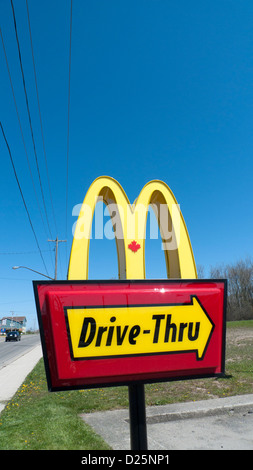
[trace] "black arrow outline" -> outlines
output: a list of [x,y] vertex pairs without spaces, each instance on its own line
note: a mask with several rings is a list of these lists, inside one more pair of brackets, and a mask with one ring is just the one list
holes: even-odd
[[[144,304],[112,305],[72,306],[64,306],[64,312],[66,327],[71,359],[73,361],[97,360],[114,358],[135,357],[145,356],[168,355],[175,354],[196,353],[196,357],[197,361],[203,360],[213,333],[215,327],[214,323],[200,301],[197,296],[193,294],[190,297],[190,302],[176,303],[160,303]],[[92,356],[86,357],[86,356],[75,358],[73,351],[72,342],[68,317],[68,309],[94,309],[125,308],[151,307],[192,306],[193,306],[193,299],[195,298],[202,310],[210,322],[212,326],[210,333],[206,342],[206,345],[200,357],[198,349],[191,349],[176,351],[168,351],[147,353],[125,354],[116,355],[110,354],[98,356]]]

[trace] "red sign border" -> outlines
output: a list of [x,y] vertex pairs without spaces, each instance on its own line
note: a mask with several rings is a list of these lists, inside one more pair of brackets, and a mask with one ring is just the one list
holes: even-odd
[[[49,391],[57,391],[87,389],[107,387],[118,386],[124,386],[132,384],[144,383],[154,383],[206,378],[215,377],[224,377],[225,373],[225,349],[226,327],[226,311],[227,289],[227,279],[167,279],[123,280],[105,280],[67,280],[45,281],[33,281],[33,285],[39,325],[42,347],[44,361]],[[193,284],[210,283],[222,283],[224,287],[223,317],[222,322],[222,337],[221,372],[217,373],[210,373],[178,375],[156,378],[156,377],[132,380],[128,380],[111,382],[103,382],[103,381],[85,384],[74,384],[75,380],[73,378],[73,384],[69,385],[60,385],[54,386],[51,376],[51,372],[49,364],[48,349],[45,337],[44,327],[42,317],[37,286],[40,285],[73,285],[87,284],[85,285],[108,284],[112,285],[115,284],[121,285],[126,284],[141,284],[150,283],[154,284],[169,283],[173,284],[180,283],[189,283]],[[193,297],[196,297],[196,294],[191,294],[191,302]],[[212,330],[207,343],[209,343],[213,330]],[[147,356],[150,354],[143,354],[143,356]],[[58,382],[62,382],[59,378]],[[209,316],[206,310],[205,313]],[[150,355],[155,355],[151,353]]]

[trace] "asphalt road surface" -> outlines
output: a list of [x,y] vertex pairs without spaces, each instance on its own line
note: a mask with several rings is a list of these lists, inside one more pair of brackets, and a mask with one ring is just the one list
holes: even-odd
[[0,371],[4,367],[25,354],[32,350],[35,346],[40,344],[40,334],[33,334],[29,335],[21,335],[21,341],[17,341],[5,342],[5,337],[0,337]]

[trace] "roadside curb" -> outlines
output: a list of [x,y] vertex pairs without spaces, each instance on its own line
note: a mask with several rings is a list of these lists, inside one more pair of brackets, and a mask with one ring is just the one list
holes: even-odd
[[253,413],[253,394],[246,395],[242,395],[221,398],[217,398],[199,401],[157,406],[153,407],[146,407],[147,420],[147,424],[156,424],[156,423],[183,419],[187,419],[207,416],[211,416],[229,413],[241,412],[245,411],[246,412]]
[[[222,416],[230,418],[240,416],[240,412],[250,417],[253,413],[253,394],[221,398],[217,398],[193,402],[179,403],[146,407],[146,419],[148,430],[149,449],[165,449],[164,443],[160,442],[168,439],[164,436],[170,435],[171,441],[172,437],[169,430],[175,426],[180,427],[180,431],[183,435],[184,428],[188,429],[188,425],[196,419],[204,417],[215,417]],[[116,410],[81,414],[81,418],[89,425],[115,450],[119,450],[130,449],[129,426],[129,409]],[[213,448],[207,446],[210,445],[205,441],[205,448]],[[174,448],[180,448],[180,444],[176,447],[176,443]],[[202,428],[199,422],[200,429],[204,428],[202,423]],[[204,438],[201,435],[199,442]],[[170,443],[165,445],[172,445],[172,441]],[[203,423],[208,423],[205,419]]]

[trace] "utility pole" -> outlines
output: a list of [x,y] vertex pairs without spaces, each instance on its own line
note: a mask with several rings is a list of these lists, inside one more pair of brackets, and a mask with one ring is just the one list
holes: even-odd
[[11,327],[11,332],[13,328],[13,317],[14,311],[10,311],[11,315],[12,313]]
[[49,240],[48,238],[48,242],[52,242],[56,243],[55,252],[55,278],[53,279],[57,280],[57,268],[58,252],[58,243],[63,242],[67,242],[67,240],[60,240],[59,241],[58,236],[57,236],[55,240]]

